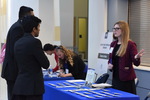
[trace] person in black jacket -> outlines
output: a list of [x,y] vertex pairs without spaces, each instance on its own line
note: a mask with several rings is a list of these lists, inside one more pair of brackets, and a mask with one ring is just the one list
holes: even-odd
[[42,45],[40,40],[34,37],[38,37],[39,36],[40,26],[41,20],[38,18],[34,16],[28,16],[23,19],[22,24],[23,27],[25,32],[23,37],[18,40],[15,44],[14,49],[14,54],[17,64],[19,71],[14,87],[13,92],[13,100],[42,100],[43,92],[44,94],[44,83],[42,71],[42,68],[46,69],[50,66],[49,61],[42,48]]
[[56,48],[56,53],[59,59],[59,64],[60,68],[62,68],[65,73],[61,73],[60,76],[61,77],[70,77],[72,76],[76,79],[83,79],[83,81],[86,77],[87,69],[85,64],[79,56],[72,51],[68,49],[67,50],[64,46],[60,46]]
[[7,83],[8,100],[11,100],[13,87],[18,73],[18,68],[17,68],[14,56],[14,45],[17,40],[22,37],[24,32],[22,27],[21,22],[23,17],[29,15],[34,15],[33,13],[33,9],[29,7],[23,6],[21,6],[19,12],[19,17],[18,21],[13,24],[10,28],[7,35],[6,45],[6,49],[4,61],[2,66],[2,70],[1,77],[5,79]]

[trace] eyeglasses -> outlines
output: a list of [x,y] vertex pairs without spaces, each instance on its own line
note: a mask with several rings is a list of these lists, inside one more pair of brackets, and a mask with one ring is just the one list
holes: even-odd
[[122,28],[113,28],[113,31],[117,31]]

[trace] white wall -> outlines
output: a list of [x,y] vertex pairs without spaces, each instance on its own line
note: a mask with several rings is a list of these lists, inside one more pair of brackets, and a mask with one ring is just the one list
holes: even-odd
[[73,20],[74,16],[74,0],[60,0],[60,27],[61,33],[60,31],[61,40],[61,44],[67,47],[72,47],[73,45],[73,22],[74,18]]
[[[6,35],[7,31],[6,33],[7,27],[7,16],[5,15],[1,15],[0,18],[0,43],[4,43],[6,39],[6,37],[5,39]],[[0,48],[1,48],[1,47],[0,46]]]
[[55,26],[60,26],[60,4],[59,0],[54,0],[54,12],[55,20],[54,18],[55,22]]
[[26,6],[30,7],[34,9],[34,12],[35,16],[39,16],[39,1],[37,0],[23,0],[25,1],[19,0],[7,0],[8,6],[7,5],[8,9],[7,8],[8,12],[8,30],[9,28],[12,24],[18,20],[18,12],[20,7],[22,6]]
[[39,2],[36,0],[25,0],[23,3],[21,0],[0,0],[4,2],[5,1],[6,3],[6,7],[7,11],[6,12],[6,16],[0,16],[0,27],[1,27],[0,29],[2,28],[2,30],[0,30],[0,42],[5,42],[7,34],[8,31],[11,25],[18,20],[18,13],[20,6],[28,6],[34,9],[34,12],[36,16],[39,16]]
[[39,0],[39,18],[42,20],[40,33],[39,38],[42,42],[44,46],[45,43],[52,43],[54,39],[53,40],[54,36],[54,1],[52,0]]
[[99,44],[100,38],[102,33],[106,32],[107,28],[107,0],[89,0],[89,16],[88,31],[89,35],[88,36],[88,66],[91,68],[96,68],[98,53],[99,46],[100,42]]

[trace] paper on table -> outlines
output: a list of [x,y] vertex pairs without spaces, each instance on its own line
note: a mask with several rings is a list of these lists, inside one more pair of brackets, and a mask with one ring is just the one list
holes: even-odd
[[92,87],[103,88],[107,88],[113,86],[111,84],[105,83],[102,83],[98,84],[92,84]]
[[85,80],[65,80],[68,82],[85,82]]

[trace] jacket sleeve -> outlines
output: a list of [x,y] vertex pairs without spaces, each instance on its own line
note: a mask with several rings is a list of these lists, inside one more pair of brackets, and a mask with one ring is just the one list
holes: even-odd
[[139,66],[140,64],[140,58],[136,59],[134,58],[137,53],[138,53],[136,45],[134,42],[131,42],[130,45],[130,53],[132,60],[132,61],[135,66]]
[[34,51],[34,55],[40,64],[41,66],[42,67],[46,69],[48,68],[50,64],[48,59],[43,50],[42,49],[42,45],[40,40],[36,39],[36,41],[34,43],[35,46]]

